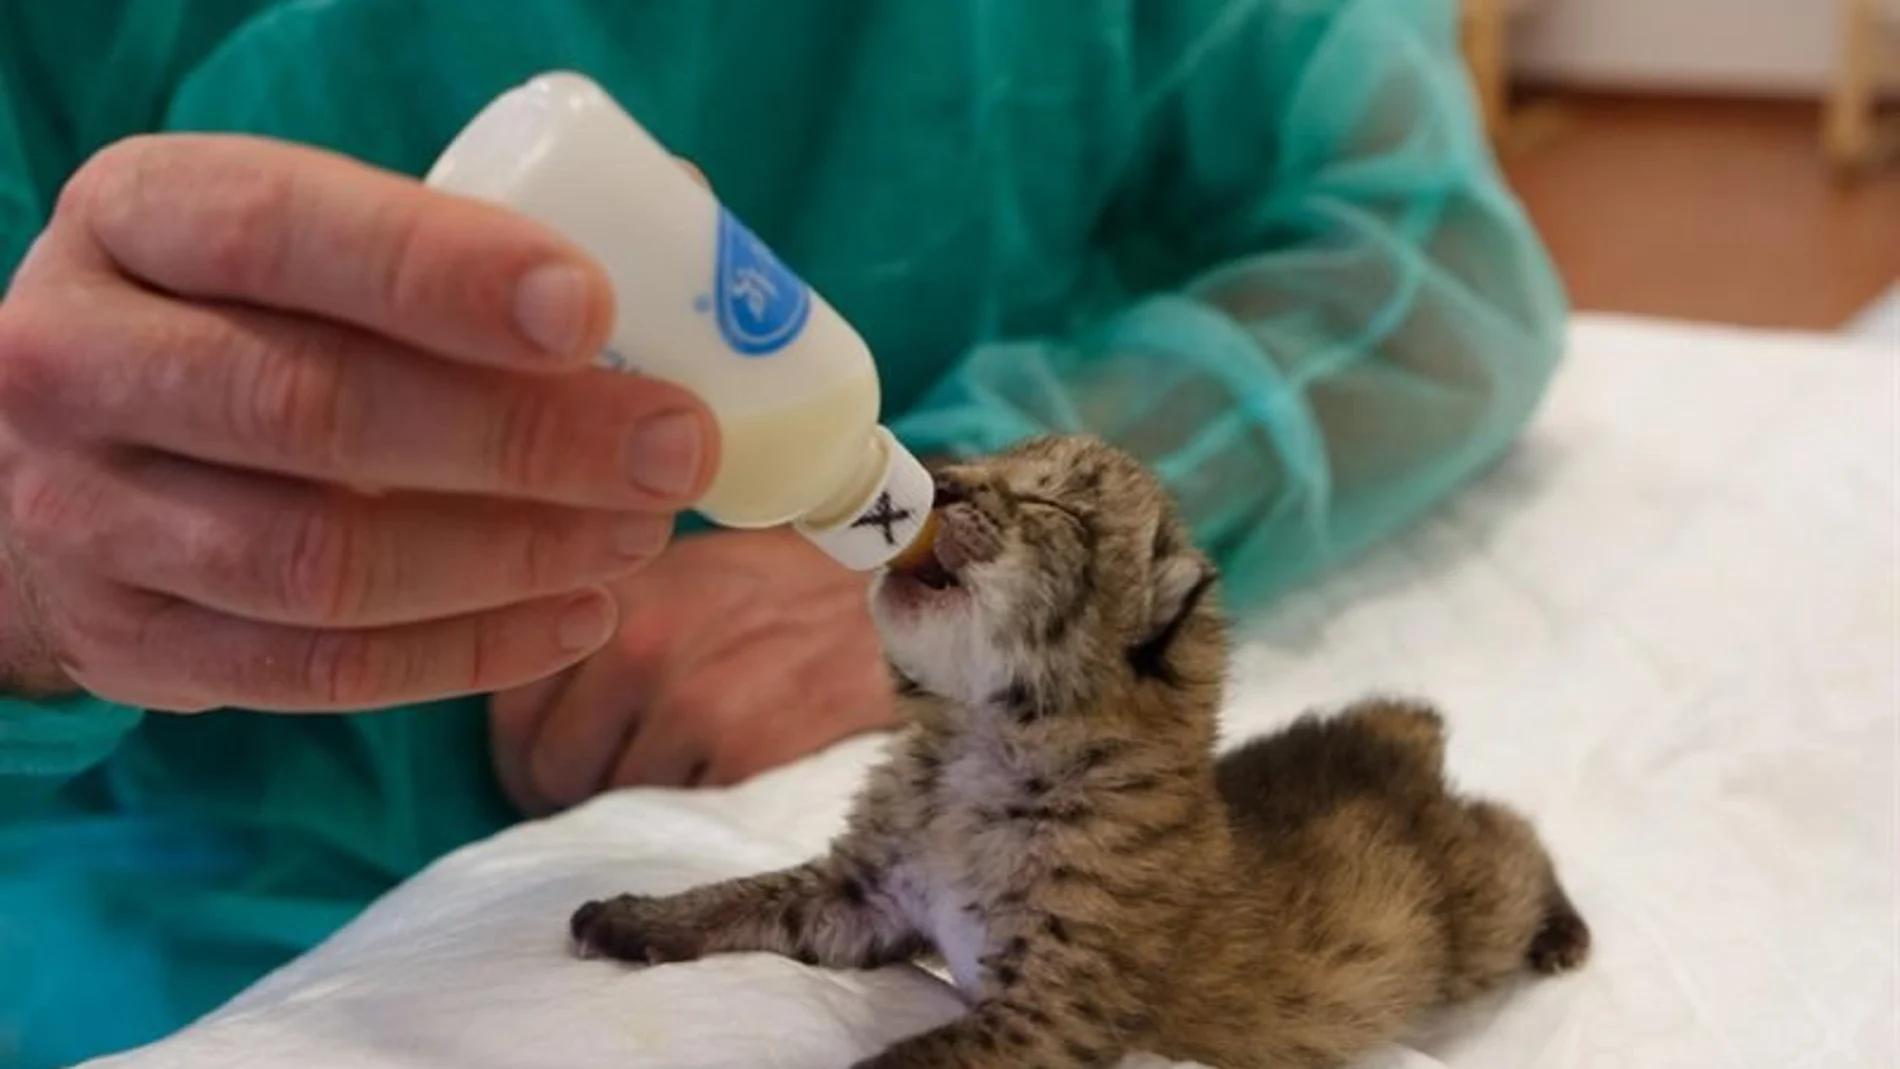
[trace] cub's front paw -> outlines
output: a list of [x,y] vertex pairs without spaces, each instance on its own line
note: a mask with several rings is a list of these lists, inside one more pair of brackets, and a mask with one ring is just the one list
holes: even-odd
[[690,926],[681,924],[671,917],[666,900],[632,895],[621,895],[609,900],[587,902],[572,915],[570,929],[576,951],[582,957],[605,957],[654,965],[695,960],[703,953],[702,939]]

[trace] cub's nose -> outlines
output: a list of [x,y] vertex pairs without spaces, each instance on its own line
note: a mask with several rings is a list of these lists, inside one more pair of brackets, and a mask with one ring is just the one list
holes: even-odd
[[1004,544],[1003,530],[998,521],[980,507],[953,508],[940,513],[941,519],[934,547],[935,558],[951,576],[962,579],[964,569],[971,565],[992,561],[1001,555]]

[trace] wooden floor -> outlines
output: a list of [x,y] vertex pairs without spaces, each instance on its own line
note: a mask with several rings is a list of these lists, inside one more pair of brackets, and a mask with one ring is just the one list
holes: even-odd
[[1565,96],[1525,101],[1502,150],[1505,167],[1552,249],[1578,308],[1766,326],[1836,329],[1900,280],[1900,168],[1846,184],[1828,172],[1820,153],[1817,105],[1783,102]]

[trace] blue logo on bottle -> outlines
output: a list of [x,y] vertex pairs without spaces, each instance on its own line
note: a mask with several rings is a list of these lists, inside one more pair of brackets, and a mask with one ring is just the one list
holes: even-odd
[[741,223],[721,207],[719,217],[714,306],[719,329],[729,348],[748,356],[767,356],[781,349],[797,337],[809,319],[811,299],[808,287]]

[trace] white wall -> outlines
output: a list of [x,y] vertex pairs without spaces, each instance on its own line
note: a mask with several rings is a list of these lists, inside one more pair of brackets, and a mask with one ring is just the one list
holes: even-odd
[[1533,0],[1524,12],[1514,38],[1514,61],[1520,72],[1534,80],[1599,88],[1673,89],[1690,91],[1809,95],[1821,91],[1832,76],[1838,52],[1839,0]]

